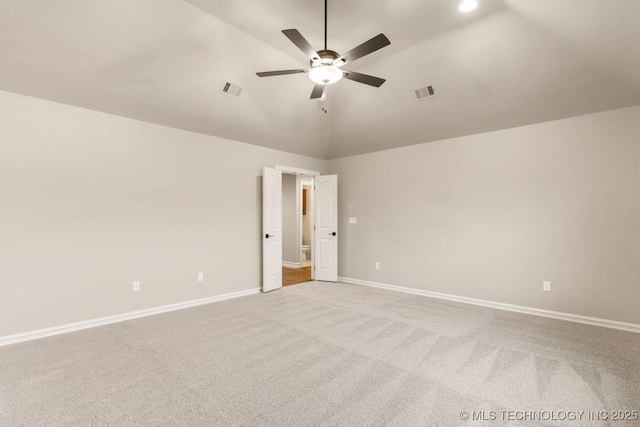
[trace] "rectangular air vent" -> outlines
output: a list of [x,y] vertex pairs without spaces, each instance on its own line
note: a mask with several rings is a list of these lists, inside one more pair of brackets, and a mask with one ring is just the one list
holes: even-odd
[[433,86],[424,86],[426,87],[421,87],[414,90],[414,95],[417,101],[419,101],[427,99],[436,96],[434,91]]
[[225,82],[222,88],[220,93],[228,95],[235,98],[239,98],[243,90],[243,88],[236,84],[231,83],[229,82]]

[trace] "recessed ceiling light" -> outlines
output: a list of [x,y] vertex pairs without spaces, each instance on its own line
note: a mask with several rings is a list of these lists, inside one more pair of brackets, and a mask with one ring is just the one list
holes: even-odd
[[475,9],[478,5],[478,1],[476,0],[464,0],[460,3],[459,7],[459,11],[464,12],[469,12]]

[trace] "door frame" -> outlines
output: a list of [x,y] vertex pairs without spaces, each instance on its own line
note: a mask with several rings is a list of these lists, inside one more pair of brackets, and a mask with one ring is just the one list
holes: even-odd
[[304,169],[288,166],[280,165],[276,165],[274,169],[279,170],[284,173],[307,176],[311,177],[320,176],[320,172],[311,170]]

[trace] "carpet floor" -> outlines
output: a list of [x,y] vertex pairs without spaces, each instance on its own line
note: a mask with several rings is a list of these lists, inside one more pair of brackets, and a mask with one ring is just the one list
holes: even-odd
[[[477,426],[564,425],[577,426],[638,426],[640,421],[612,422],[612,410],[640,410],[640,334],[631,333],[473,306],[354,285],[311,282],[274,291],[4,347],[0,347],[0,426],[13,426]],[[508,421],[504,416],[518,418],[518,413],[508,411],[531,411],[528,416],[555,417],[556,421]],[[580,421],[556,419],[563,414],[556,411],[588,411]],[[461,410],[476,416],[495,421],[462,420]],[[610,420],[593,420],[596,412]]]

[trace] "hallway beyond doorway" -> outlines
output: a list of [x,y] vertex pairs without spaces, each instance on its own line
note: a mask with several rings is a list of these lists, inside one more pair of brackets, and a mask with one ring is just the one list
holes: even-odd
[[296,269],[292,268],[282,267],[282,286],[289,286],[311,281],[311,266],[299,268]]

